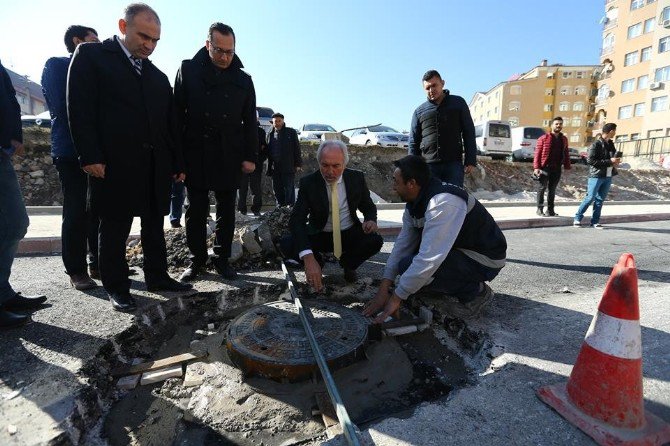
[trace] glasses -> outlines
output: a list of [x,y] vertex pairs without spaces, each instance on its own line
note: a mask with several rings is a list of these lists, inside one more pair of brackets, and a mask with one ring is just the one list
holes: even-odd
[[233,57],[235,54],[235,50],[225,50],[221,48],[215,46],[210,43],[210,51],[214,54],[220,56],[224,56]]

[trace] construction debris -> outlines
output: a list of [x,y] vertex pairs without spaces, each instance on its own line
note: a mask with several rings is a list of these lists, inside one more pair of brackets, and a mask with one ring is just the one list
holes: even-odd
[[152,384],[158,382],[163,381],[169,378],[180,378],[183,374],[183,370],[181,365],[177,365],[169,367],[163,369],[155,370],[143,373],[140,381],[141,385],[145,385]]
[[123,390],[132,390],[138,385],[141,375],[137,374],[135,375],[131,375],[125,376],[119,379],[117,383],[117,387]]

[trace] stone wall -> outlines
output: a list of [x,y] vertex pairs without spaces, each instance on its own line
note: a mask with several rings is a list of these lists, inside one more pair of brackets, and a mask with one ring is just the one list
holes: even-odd
[[50,152],[50,129],[37,127],[24,128],[24,135],[25,155],[21,157],[15,155],[13,159],[14,167],[17,174],[26,205],[31,206],[61,206],[63,200],[57,170],[53,164]]

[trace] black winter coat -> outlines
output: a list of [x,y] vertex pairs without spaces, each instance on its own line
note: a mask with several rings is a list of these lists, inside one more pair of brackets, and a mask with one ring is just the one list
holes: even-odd
[[106,165],[105,179],[90,177],[90,190],[89,203],[93,211],[103,216],[139,216],[157,212],[164,216],[168,213],[173,174],[183,172],[183,157],[172,132],[175,127],[175,113],[172,92],[168,78],[148,60],[143,61],[142,75],[138,75],[118,42],[112,38],[100,43],[87,43],[79,45],[73,56],[68,75],[67,90],[68,117],[74,144],[82,166],[101,163]]
[[241,165],[244,160],[258,164],[258,140],[255,90],[251,76],[243,71],[240,59],[235,55],[230,67],[224,70],[215,67],[211,61],[206,47],[202,47],[192,59],[183,61],[176,77],[174,91],[186,167],[187,185],[195,188],[211,190],[234,190],[238,188],[242,173]]
[[272,172],[284,174],[294,174],[297,168],[302,166],[302,161],[300,145],[297,133],[295,129],[285,126],[279,130],[279,135],[278,135],[280,147],[279,157],[274,160],[271,151],[271,143],[276,134],[277,130],[273,128],[267,137],[267,146],[269,163],[268,164],[268,172]]

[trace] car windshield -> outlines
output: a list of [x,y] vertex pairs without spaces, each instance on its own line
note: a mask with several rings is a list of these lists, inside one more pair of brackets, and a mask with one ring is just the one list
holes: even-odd
[[503,124],[499,124],[489,123],[489,137],[497,137],[510,138],[510,129],[509,125]]
[[259,117],[267,118],[271,118],[274,113],[272,109],[271,108],[263,107],[257,107],[257,112],[258,110]]
[[381,132],[388,132],[399,133],[398,131],[390,127],[379,125],[377,126],[369,127],[369,131],[374,133]]
[[336,130],[332,127],[328,125],[318,124],[307,124],[303,127],[305,131],[321,131],[336,132]]
[[540,128],[529,127],[524,129],[524,139],[538,139],[545,133],[543,129],[541,128]]

